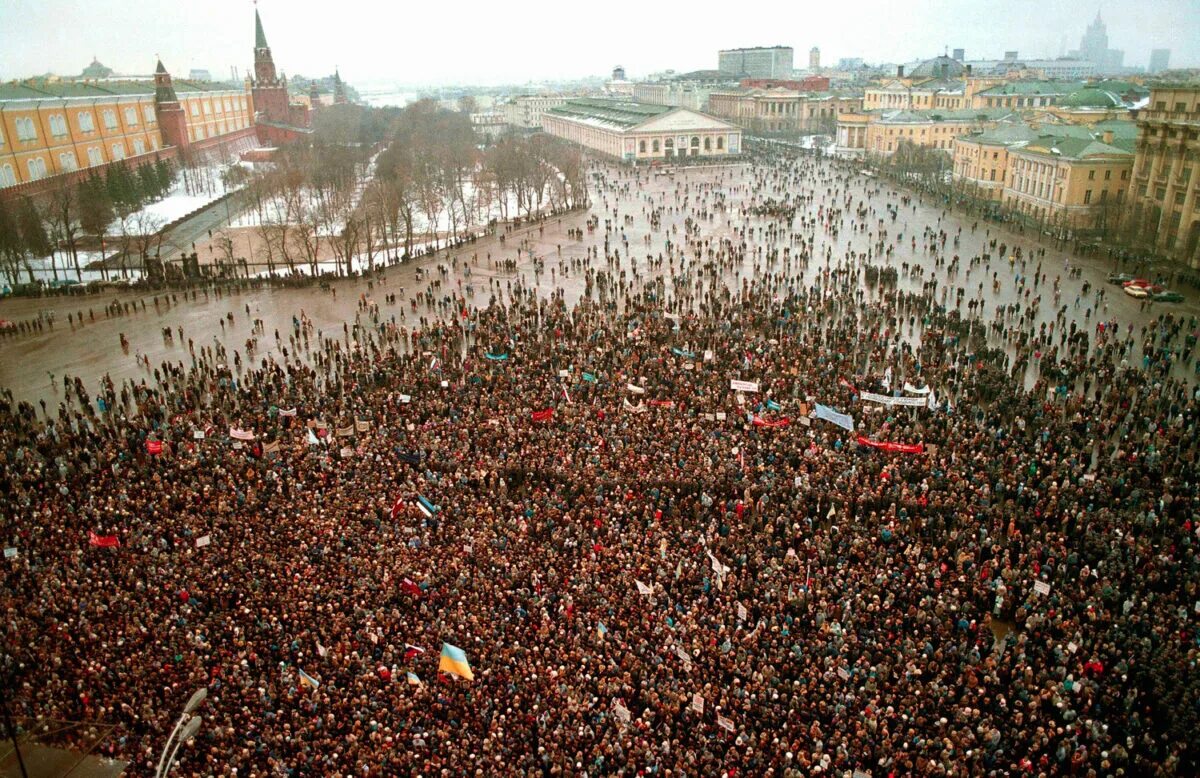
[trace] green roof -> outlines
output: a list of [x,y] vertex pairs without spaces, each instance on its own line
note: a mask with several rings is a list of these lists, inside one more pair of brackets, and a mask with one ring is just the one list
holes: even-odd
[[661,114],[674,110],[674,107],[637,102],[630,100],[595,98],[574,98],[559,106],[549,109],[548,113],[573,119],[617,126],[623,128],[633,127]]
[[[131,96],[153,96],[156,90],[154,81],[111,81],[99,82],[77,81],[47,82],[41,81],[0,84],[0,101],[33,100],[47,100],[73,98],[97,98]],[[175,79],[174,86],[178,92],[201,92],[238,91],[243,89],[243,85],[235,83],[211,82],[198,82]]]
[[1117,94],[1103,89],[1088,87],[1073,92],[1060,100],[1059,105],[1063,107],[1086,108],[1113,108],[1123,106],[1123,101]]
[[1025,150],[1036,154],[1076,160],[1081,160],[1093,157],[1106,156],[1127,157],[1132,158],[1132,152],[1091,138],[1068,137],[1051,135],[1041,137],[1025,146]]
[[1010,95],[1019,96],[1065,95],[1080,88],[1081,82],[1074,82],[1051,80],[1018,80],[997,85],[981,91],[977,94],[984,96],[1006,96]]
[[879,117],[883,123],[902,123],[966,121],[992,121],[1013,115],[1013,110],[1004,108],[982,108],[978,109],[938,109],[916,110],[893,109],[875,110],[868,112]]

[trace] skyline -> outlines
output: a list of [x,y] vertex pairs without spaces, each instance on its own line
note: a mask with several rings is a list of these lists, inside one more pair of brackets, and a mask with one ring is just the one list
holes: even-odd
[[[390,83],[409,86],[500,85],[606,76],[615,65],[623,65],[631,79],[670,69],[680,72],[715,68],[718,49],[785,44],[795,49],[797,67],[806,65],[809,47],[819,46],[825,68],[843,57],[860,57],[872,63],[904,63],[964,47],[967,59],[999,59],[1005,50],[1017,50],[1022,58],[1054,57],[1075,48],[1097,9],[1089,6],[1040,6],[1028,0],[1001,0],[988,6],[989,24],[974,24],[973,13],[980,4],[963,0],[922,0],[906,5],[904,14],[889,16],[886,28],[848,26],[833,9],[764,8],[675,36],[683,27],[667,10],[627,5],[627,12],[579,20],[568,19],[547,0],[536,0],[518,16],[489,4],[469,2],[460,17],[476,21],[469,29],[446,29],[437,8],[379,9],[362,0],[347,0],[335,6],[304,0],[265,0],[258,5],[275,59],[282,71],[313,77],[340,70],[347,83],[359,85]],[[228,79],[233,65],[243,77],[252,67],[254,4],[246,0],[212,0],[199,15],[170,0],[152,0],[102,9],[81,0],[7,0],[0,9],[0,81],[52,73],[74,77],[95,57],[119,74],[150,74],[158,57],[176,77],[186,77],[191,68],[208,70],[215,79]],[[1109,47],[1125,51],[1125,66],[1146,67],[1152,48],[1170,48],[1172,69],[1200,65],[1200,1],[1162,0],[1147,7],[1126,3],[1099,8],[1108,29]],[[894,6],[875,0],[865,0],[857,18],[878,18]],[[625,29],[630,12],[641,19],[636,29]],[[782,24],[766,24],[767,14]]]

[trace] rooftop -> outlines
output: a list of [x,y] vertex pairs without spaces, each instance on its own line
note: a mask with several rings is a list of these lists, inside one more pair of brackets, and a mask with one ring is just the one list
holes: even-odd
[[591,123],[596,123],[626,129],[674,109],[670,106],[656,105],[629,100],[596,98],[573,98],[561,105],[549,109],[548,113]]
[[[29,81],[0,84],[0,101],[39,100],[141,96],[152,96],[156,93],[154,81],[106,81],[102,83],[84,81],[64,82]],[[239,91],[244,88],[242,84],[180,80],[174,80],[174,88],[181,93]]]
[[1001,84],[982,90],[978,94],[982,96],[1003,96],[1010,95],[1029,96],[1052,95],[1065,95],[1077,90],[1081,87],[1081,82],[1050,80],[1019,80]]

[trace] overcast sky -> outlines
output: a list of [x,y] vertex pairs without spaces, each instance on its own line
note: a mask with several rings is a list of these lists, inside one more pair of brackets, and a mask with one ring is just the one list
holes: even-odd
[[[693,2],[684,4],[626,0],[605,2],[461,0],[426,2],[375,0],[262,0],[258,5],[277,67],[292,74],[327,74],[337,66],[350,84],[496,84],[603,75],[621,63],[631,78],[670,68],[681,71],[716,67],[718,48],[786,44],[796,49],[795,66],[806,67],[809,48],[820,46],[823,64],[834,65],[839,57],[861,57],[870,62],[904,62],[941,53],[944,48],[964,47],[968,58],[999,58],[1004,50],[1017,49],[1023,57],[1055,56],[1076,47],[1098,4],[1057,0],[864,0],[816,5],[789,0],[771,3]],[[234,65],[243,73],[252,65],[254,4],[249,0],[0,0],[0,80],[45,73],[76,74],[95,56],[121,73],[149,73],[158,54],[172,73],[185,76],[190,68],[210,69],[214,77],[227,76]],[[1200,0],[1107,0],[1101,7],[1112,47],[1125,50],[1125,64],[1146,66],[1151,48],[1170,48],[1172,67],[1200,66]]]

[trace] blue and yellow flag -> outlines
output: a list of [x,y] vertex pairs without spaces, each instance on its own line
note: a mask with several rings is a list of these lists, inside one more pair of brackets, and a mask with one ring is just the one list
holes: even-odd
[[604,639],[608,633],[608,629],[603,622],[597,621],[597,632],[600,639]]
[[438,669],[441,672],[461,677],[467,680],[474,680],[474,674],[470,667],[465,654],[461,649],[447,643],[443,642],[441,652]]
[[308,674],[302,669],[298,668],[299,678],[302,685],[308,686],[314,689],[318,689],[320,685],[320,681],[316,678]]
[[407,672],[406,675],[407,680],[410,685],[421,686],[422,682],[418,676],[412,672]]

